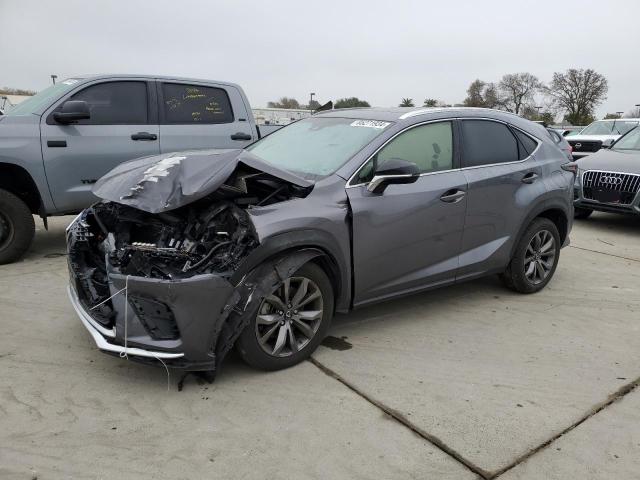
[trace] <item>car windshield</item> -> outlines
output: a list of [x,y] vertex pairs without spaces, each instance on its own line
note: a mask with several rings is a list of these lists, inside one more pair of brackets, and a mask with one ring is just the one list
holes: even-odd
[[595,121],[579,133],[582,135],[622,135],[639,125],[637,121],[614,120],[616,121]]
[[316,180],[334,172],[343,165],[356,153],[389,126],[391,122],[372,120],[359,120],[351,118],[317,117],[310,117],[294,123],[271,134],[246,148],[266,162],[274,166],[290,171],[310,180]]
[[628,134],[621,138],[611,147],[615,150],[640,150],[640,128],[635,128],[634,130],[629,132]]
[[36,113],[44,106],[48,106],[54,98],[57,98],[72,88],[81,79],[75,78],[71,78],[55,84],[49,87],[35,95],[23,101],[4,114],[8,116],[26,115]]

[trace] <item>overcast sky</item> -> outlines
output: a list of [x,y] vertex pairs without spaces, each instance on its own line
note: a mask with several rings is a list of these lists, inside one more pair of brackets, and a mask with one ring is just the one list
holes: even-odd
[[418,105],[428,96],[452,103],[463,101],[468,84],[476,78],[496,82],[503,74],[528,71],[549,82],[554,71],[564,71],[569,68],[593,68],[609,80],[608,98],[597,110],[599,117],[607,112],[627,111],[640,101],[640,0],[577,1],[457,0],[420,1],[328,0],[247,1],[231,0],[156,0],[64,1],[0,0],[0,85],[39,90],[50,84],[50,73],[63,78],[86,73],[150,73],[232,81],[242,85],[255,108],[283,96],[292,96],[305,104],[313,91],[320,102],[355,95],[377,106],[396,106],[403,96],[413,98]]

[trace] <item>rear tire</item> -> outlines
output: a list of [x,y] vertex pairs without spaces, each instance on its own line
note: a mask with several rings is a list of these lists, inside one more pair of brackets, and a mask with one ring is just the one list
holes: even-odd
[[585,208],[575,207],[574,212],[574,218],[577,219],[586,219],[592,215],[593,211],[593,210]]
[[552,221],[546,218],[540,217],[533,220],[520,239],[517,245],[513,256],[505,272],[500,276],[506,287],[521,293],[535,293],[543,289],[554,275],[559,260],[561,244],[558,229]]
[[19,198],[13,194],[5,190],[0,189],[0,265],[11,263],[21,258],[31,245],[35,232],[35,224],[29,207]]
[[[245,362],[255,368],[270,371],[284,369],[297,364],[309,357],[325,337],[330,325],[333,314],[334,300],[333,287],[325,272],[315,263],[306,263],[269,295],[262,298],[259,304],[251,313],[250,322],[240,335],[236,344],[238,351]],[[296,294],[298,290],[306,292],[297,300]],[[289,294],[285,294],[285,283],[289,286],[287,290]],[[318,320],[309,320],[316,315]]]

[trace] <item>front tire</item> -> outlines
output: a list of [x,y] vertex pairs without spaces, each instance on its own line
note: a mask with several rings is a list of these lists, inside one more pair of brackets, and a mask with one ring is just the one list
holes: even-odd
[[586,219],[592,215],[593,211],[594,210],[585,208],[575,207],[574,212],[574,218],[577,219]]
[[543,289],[554,275],[559,259],[561,243],[558,229],[552,221],[546,218],[539,217],[533,220],[522,236],[517,245],[513,256],[506,270],[501,276],[503,283],[509,288],[521,293],[535,293]]
[[251,320],[238,339],[237,348],[244,361],[255,368],[272,371],[287,368],[297,364],[309,357],[325,337],[330,325],[333,314],[334,300],[333,287],[325,272],[315,263],[306,263],[268,295],[262,298],[258,306],[251,314]]
[[35,232],[35,224],[29,207],[19,198],[13,194],[5,190],[0,189],[0,265],[11,263],[21,258],[31,245]]

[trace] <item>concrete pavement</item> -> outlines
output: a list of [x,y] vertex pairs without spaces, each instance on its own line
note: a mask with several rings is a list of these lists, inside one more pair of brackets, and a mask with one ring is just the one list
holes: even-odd
[[633,387],[640,376],[640,220],[597,213],[588,221],[575,223],[571,247],[563,250],[557,275],[545,291],[531,297],[507,291],[493,278],[380,304],[335,319],[330,338],[314,355],[314,361],[277,373],[254,372],[231,355],[213,386],[189,380],[182,393],[177,391],[175,375],[168,384],[165,369],[146,367],[99,353],[67,302],[65,290],[67,278],[62,230],[71,218],[54,219],[50,232],[40,231],[26,260],[0,269],[0,314],[4,331],[0,338],[0,478],[241,478],[532,478],[632,478],[640,469],[640,423],[636,414],[640,395]]

